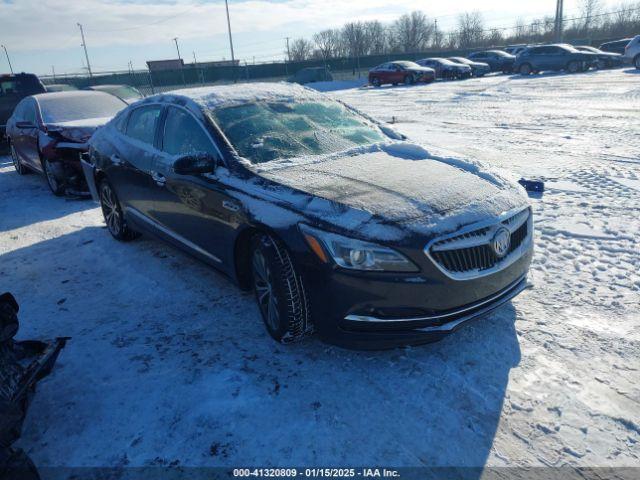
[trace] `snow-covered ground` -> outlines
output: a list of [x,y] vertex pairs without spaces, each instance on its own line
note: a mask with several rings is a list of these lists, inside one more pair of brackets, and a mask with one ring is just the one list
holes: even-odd
[[530,179],[545,179],[548,191],[533,201],[536,221],[536,252],[531,274],[535,287],[495,313],[436,344],[387,352],[353,352],[325,345],[314,338],[289,347],[276,344],[266,335],[251,295],[244,294],[210,268],[149,237],[126,245],[110,239],[98,209],[90,202],[52,197],[40,176],[17,177],[7,157],[0,158],[0,290],[12,290],[21,303],[22,338],[72,336],[52,375],[40,384],[20,442],[39,466],[235,465],[558,466],[640,466],[640,144],[640,76],[630,69],[574,75],[557,74],[527,78],[498,76],[425,86],[339,89],[331,94],[395,125],[412,139],[496,164]]

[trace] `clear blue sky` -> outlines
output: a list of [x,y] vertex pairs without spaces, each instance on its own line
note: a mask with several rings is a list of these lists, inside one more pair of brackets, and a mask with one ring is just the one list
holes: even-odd
[[[96,71],[125,70],[131,60],[135,68],[144,68],[146,60],[177,57],[172,37],[178,37],[182,56],[188,61],[192,60],[194,51],[199,61],[230,57],[223,0],[0,0],[0,16],[3,20],[0,41],[9,51],[14,70],[50,74],[52,65],[58,74],[82,71],[84,59],[77,22],[84,25],[92,69]],[[511,27],[517,17],[527,21],[540,16],[555,14],[555,0],[497,0],[442,2],[431,2],[411,0],[247,0],[229,0],[236,57],[249,62],[258,62],[284,58],[285,37],[310,37],[315,32],[328,27],[337,27],[348,21],[377,19],[389,23],[402,14],[419,8],[432,18],[437,18],[440,26],[446,30],[455,26],[457,14],[466,11],[480,10],[488,27]],[[578,16],[580,0],[565,0],[565,16]],[[0,73],[9,69],[3,54],[0,58]],[[613,5],[611,0],[600,0],[604,6]]]

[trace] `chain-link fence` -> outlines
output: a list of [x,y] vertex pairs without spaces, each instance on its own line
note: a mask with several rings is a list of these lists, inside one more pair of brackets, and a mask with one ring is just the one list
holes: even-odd
[[[187,64],[181,69],[149,71],[145,70],[98,73],[90,77],[85,75],[65,76],[45,76],[41,78],[45,84],[65,83],[81,88],[93,85],[126,84],[138,88],[143,94],[148,95],[188,87],[204,86],[237,82],[268,81],[281,81],[289,79],[302,69],[316,67],[324,68],[331,73],[334,80],[345,80],[366,78],[369,69],[384,62],[398,60],[417,60],[427,57],[467,56],[472,50],[434,50],[412,53],[391,53],[361,57],[355,57],[323,59],[316,59],[298,62],[282,62],[258,64],[245,64],[217,66],[208,66],[200,64]],[[571,43],[599,45],[601,41],[585,39]]]

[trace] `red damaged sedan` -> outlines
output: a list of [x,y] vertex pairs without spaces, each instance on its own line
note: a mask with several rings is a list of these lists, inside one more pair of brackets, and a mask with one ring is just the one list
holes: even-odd
[[7,133],[12,159],[16,170],[20,175],[33,171],[44,174],[51,191],[56,195],[72,194],[81,195],[88,193],[85,179],[80,164],[80,155],[87,150],[87,142],[95,130],[106,123],[127,105],[124,101],[107,93],[92,91],[68,91],[62,92],[38,94],[25,98],[17,105],[7,123]]
[[421,66],[416,63],[408,61],[396,61],[384,63],[371,69],[369,73],[369,83],[375,87],[379,87],[384,84],[391,84],[395,85],[400,84],[410,85],[418,82],[429,83],[434,82],[436,75],[435,70],[431,68]]

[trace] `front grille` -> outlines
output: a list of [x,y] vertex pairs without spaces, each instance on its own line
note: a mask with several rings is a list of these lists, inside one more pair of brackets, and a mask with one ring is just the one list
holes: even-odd
[[[528,208],[501,220],[497,218],[494,224],[475,229],[470,231],[433,242],[428,249],[428,254],[441,269],[455,278],[460,277],[479,276],[490,273],[509,263],[514,260],[514,254],[530,236],[530,211]],[[506,228],[510,235],[510,245],[504,257],[499,257],[491,246],[491,242],[496,232],[502,227]]]

